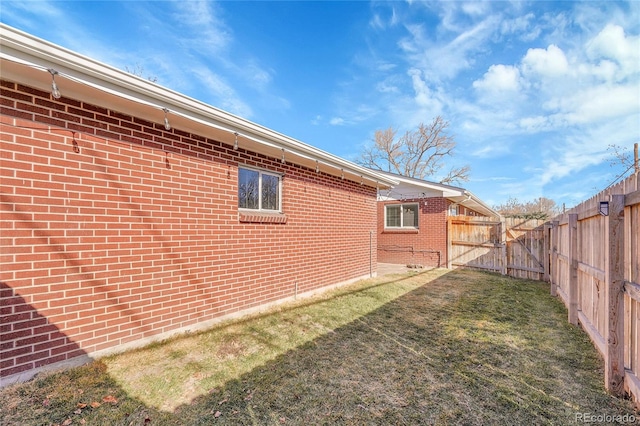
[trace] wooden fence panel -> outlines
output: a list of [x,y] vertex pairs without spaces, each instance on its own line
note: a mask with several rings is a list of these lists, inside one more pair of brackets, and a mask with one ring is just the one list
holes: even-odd
[[[578,214],[578,250],[576,254],[578,273],[578,284],[579,304],[578,313],[581,323],[600,351],[604,350],[604,335],[606,335],[607,308],[606,279],[606,249],[605,227],[607,217],[596,213],[592,215],[586,214]],[[587,211],[595,211],[588,207]]]
[[543,280],[545,271],[544,262],[545,237],[544,232],[544,221],[532,219],[505,218],[504,223],[505,229],[505,236],[506,250],[507,274],[514,277],[526,279]]
[[[450,267],[471,267],[494,271],[520,278],[540,279],[549,278],[551,295],[557,295],[567,307],[569,322],[576,324],[580,323],[605,359],[605,387],[614,394],[621,395],[625,391],[630,393],[640,408],[640,176],[636,174],[579,205],[545,225],[521,220],[505,219],[500,221],[463,217],[452,217],[448,220]],[[600,202],[608,202],[609,215],[600,214]]]
[[557,242],[555,269],[554,276],[558,294],[563,301],[565,305],[569,305],[569,283],[570,269],[569,256],[570,252],[569,243],[569,227],[568,216],[560,218],[562,219],[558,221],[558,225],[555,229]]
[[[553,220],[548,237],[551,293],[557,294],[568,308],[570,322],[576,317],[605,359],[605,385],[609,391],[620,396],[626,391],[631,394],[637,404],[640,400],[640,206],[639,178],[636,174],[579,205]],[[600,213],[600,202],[608,202],[608,215]]]
[[461,216],[453,216],[448,218],[449,257],[449,267],[466,267],[497,272],[502,271],[500,237],[500,222],[489,218],[480,218]]
[[464,267],[480,269],[507,274],[514,277],[540,280],[544,279],[545,269],[544,265],[545,259],[545,234],[544,221],[509,218],[498,221],[494,219],[459,216],[453,216],[448,219],[449,253],[449,267]]
[[630,182],[627,186],[626,191],[624,215],[624,334],[624,342],[625,390],[633,396],[637,404],[640,399],[640,275],[640,182],[637,178],[634,182]]

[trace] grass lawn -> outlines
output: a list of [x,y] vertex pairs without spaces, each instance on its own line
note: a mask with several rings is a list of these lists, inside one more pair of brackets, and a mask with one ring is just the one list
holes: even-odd
[[635,415],[631,402],[609,396],[603,388],[603,362],[585,333],[567,323],[565,307],[548,294],[548,284],[473,271],[438,270],[369,279],[313,298],[288,304],[263,314],[223,324],[207,332],[183,336],[60,373],[42,375],[29,382],[0,390],[1,425],[207,425],[211,424],[250,425],[328,425],[505,424],[574,424],[581,413],[604,416]]

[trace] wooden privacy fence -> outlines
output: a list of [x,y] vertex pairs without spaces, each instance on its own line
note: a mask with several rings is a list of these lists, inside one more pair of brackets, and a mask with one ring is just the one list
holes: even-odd
[[461,216],[450,216],[448,220],[448,268],[459,267],[466,267],[492,271],[519,278],[525,278],[539,280],[545,279],[545,269],[544,262],[547,257],[546,253],[544,221],[512,218],[503,218],[499,219]]
[[559,296],[568,309],[568,320],[573,324],[580,324],[587,333],[605,360],[605,384],[608,390],[621,397],[627,391],[636,402],[640,401],[640,199],[639,175],[636,174],[579,205],[545,225],[545,233],[550,244],[548,263],[551,294]]

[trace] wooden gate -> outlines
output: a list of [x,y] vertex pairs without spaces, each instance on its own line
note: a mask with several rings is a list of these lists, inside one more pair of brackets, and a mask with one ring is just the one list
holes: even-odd
[[463,267],[473,268],[503,273],[504,267],[504,248],[501,244],[500,222],[490,218],[480,218],[464,216],[449,216],[448,221],[448,257],[448,268]]
[[506,274],[513,277],[537,280],[544,280],[545,268],[544,263],[546,258],[548,263],[548,254],[545,248],[545,229],[543,220],[529,219],[506,218],[504,221],[505,230],[507,269]]
[[497,219],[460,216],[450,216],[448,220],[448,268],[463,267],[481,269],[521,278],[543,280],[545,271],[544,262],[547,257],[545,251],[544,220],[531,220],[512,218]]

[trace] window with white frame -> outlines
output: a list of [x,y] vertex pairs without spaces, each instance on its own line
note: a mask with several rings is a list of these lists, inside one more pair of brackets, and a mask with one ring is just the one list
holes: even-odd
[[405,228],[418,229],[418,210],[419,212],[418,204],[394,204],[394,205],[385,205],[385,228]]
[[276,212],[281,212],[281,176],[277,174],[251,168],[239,167],[238,180],[238,208],[243,209]]

